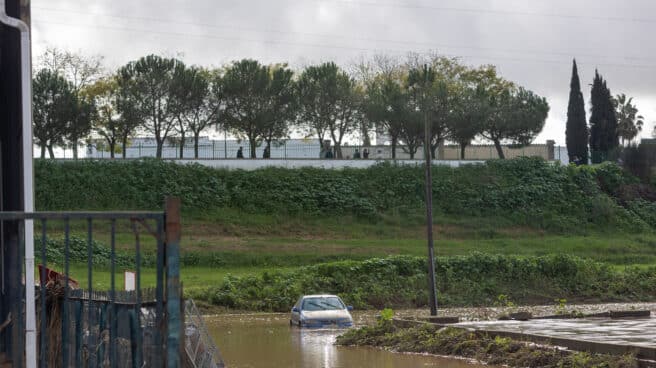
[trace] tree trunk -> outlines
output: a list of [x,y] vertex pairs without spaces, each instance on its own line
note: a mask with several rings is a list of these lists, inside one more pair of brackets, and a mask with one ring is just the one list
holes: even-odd
[[126,159],[127,155],[127,151],[126,153],[127,147],[127,136],[122,139],[122,158],[125,159]]
[[49,153],[50,159],[54,159],[55,158],[53,146],[52,145],[48,145],[47,148]]
[[41,148],[41,152],[40,157],[41,159],[45,159],[46,150],[46,146],[45,145],[41,145],[40,148]]
[[391,140],[391,148],[392,152],[391,156],[394,161],[396,158],[396,153],[397,139],[396,137],[392,137]]
[[364,123],[364,121],[361,125],[361,131],[363,142],[363,146],[371,146],[371,142],[367,129],[367,124]]
[[156,158],[162,159],[163,144],[163,140],[156,139]]
[[179,158],[182,159],[183,159],[184,153],[185,141],[185,139],[186,141],[184,132],[181,133],[180,146],[180,153]]
[[194,132],[194,158],[197,159],[199,158],[199,141],[200,131],[198,132]]
[[110,153],[110,157],[111,159],[115,159],[115,149],[116,143],[113,139],[110,143],[109,141]]
[[79,141],[75,140],[72,143],[73,157],[76,161],[78,158],[78,142]]
[[460,159],[463,160],[465,159],[465,155],[466,151],[467,143],[462,143],[461,141],[460,146]]
[[253,159],[257,158],[256,157],[256,150],[257,144],[256,140],[252,137],[249,137],[250,154],[250,158]]
[[499,157],[501,159],[505,159],[505,156],[499,139],[495,138],[493,141]]

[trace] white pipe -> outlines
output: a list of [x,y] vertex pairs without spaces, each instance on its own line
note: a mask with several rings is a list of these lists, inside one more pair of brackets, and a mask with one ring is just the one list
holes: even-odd
[[[10,27],[18,29],[21,35],[21,79],[22,119],[23,177],[24,199],[24,212],[34,212],[34,190],[32,124],[32,95],[30,30],[28,25],[19,19],[9,17],[6,13],[5,0],[0,0],[0,22]],[[26,368],[36,368],[37,351],[36,346],[36,327],[34,267],[34,239],[33,220],[25,220],[24,228],[25,232],[25,309],[25,328],[25,337],[26,341],[25,350]]]

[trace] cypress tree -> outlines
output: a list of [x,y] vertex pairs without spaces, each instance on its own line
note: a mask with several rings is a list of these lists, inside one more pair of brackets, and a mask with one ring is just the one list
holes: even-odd
[[568,106],[566,130],[566,143],[570,162],[574,162],[574,158],[578,158],[581,163],[588,164],[588,145],[589,133],[587,124],[584,100],[580,85],[580,80],[577,68],[576,60],[574,59],[570,87],[569,105]]
[[612,101],[612,96],[607,84],[596,70],[591,93],[591,101],[592,107],[590,121],[590,147],[593,163],[598,163],[608,159],[611,154],[616,150],[619,145],[618,125],[614,107]]
[[606,130],[604,136],[606,140],[606,149],[608,153],[615,153],[615,152],[619,146],[619,133],[618,124],[615,107],[613,101],[613,97],[610,90],[607,86],[606,80],[604,83],[604,104],[606,115]]

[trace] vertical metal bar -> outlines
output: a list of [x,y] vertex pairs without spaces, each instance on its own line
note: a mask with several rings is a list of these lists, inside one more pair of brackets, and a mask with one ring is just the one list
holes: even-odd
[[77,300],[75,303],[75,357],[75,367],[82,367],[82,327],[83,321],[82,317],[83,309],[83,300]]
[[182,330],[181,322],[182,318],[181,313],[181,304],[179,271],[179,247],[181,235],[180,230],[180,209],[181,203],[179,198],[169,197],[166,200],[166,255],[167,289],[166,293],[167,301],[166,305],[167,309],[167,368],[176,368],[180,367],[181,332]]
[[64,218],[65,228],[65,246],[64,263],[65,273],[64,277],[65,281],[62,323],[62,358],[63,360],[62,367],[66,368],[69,367],[69,328],[70,324],[69,317],[69,275],[70,241],[70,218]]
[[87,218],[87,260],[88,288],[88,301],[87,305],[88,311],[87,327],[89,339],[88,343],[89,345],[88,349],[89,353],[87,365],[92,368],[94,362],[91,358],[94,354],[96,350],[95,345],[95,334],[93,330],[94,320],[94,310],[92,294],[93,294],[93,273],[92,269],[93,263],[93,249],[92,245],[93,239],[92,235],[93,229],[93,223],[92,218]]
[[[18,351],[22,354],[18,357],[14,357],[14,368],[23,368],[23,353],[25,350],[25,345],[26,341],[24,331],[25,333],[25,310],[22,305],[25,298],[25,288],[18,288],[18,300],[20,306],[17,310],[16,326],[18,334],[17,339]],[[19,229],[18,234],[18,250],[15,261],[18,268],[17,278],[19,283],[23,276],[23,261],[25,238],[25,222],[20,222],[18,226]]]
[[156,350],[154,366],[159,367],[163,366],[162,362],[162,358],[164,354],[164,342],[162,337],[162,333],[164,312],[164,268],[165,250],[163,241],[164,237],[164,229],[163,218],[159,218],[156,220],[157,234],[157,250],[156,291],[156,315],[155,342]]
[[107,311],[107,303],[101,303],[100,310],[99,330],[101,338],[98,348],[97,363],[96,361],[98,367],[104,366],[105,353],[106,349],[106,344],[104,343],[105,339],[103,337],[104,333],[106,329]]
[[[429,291],[431,316],[437,316],[437,295],[435,281],[434,248],[433,235],[432,180],[432,161],[430,148],[431,140],[431,124],[428,118],[426,106],[423,106],[425,135],[424,136],[425,170],[425,186],[426,218],[428,254]],[[427,64],[424,68],[425,83],[429,83],[428,76],[429,71]]]
[[46,368],[47,348],[47,322],[46,303],[47,261],[46,252],[47,220],[42,218],[41,223],[42,226],[41,231],[41,258],[40,279],[40,303],[41,307],[40,316],[40,345],[39,349],[40,363],[41,368]]
[[131,352],[132,368],[141,368],[141,361],[139,358],[141,355],[139,350],[138,335],[141,329],[140,328],[137,321],[138,320],[137,316],[138,310],[132,310],[128,311],[130,336],[131,346]]
[[135,356],[133,356],[133,360],[139,363],[138,366],[139,368],[143,362],[142,355],[143,350],[142,347],[142,332],[140,320],[141,308],[142,303],[141,286],[140,278],[141,276],[141,269],[140,238],[136,223],[132,220],[132,228],[135,235],[135,247],[136,253],[135,257],[136,269],[136,306],[135,311],[136,327],[136,347]]
[[116,250],[115,248],[116,244],[115,240],[116,230],[116,219],[111,219],[111,252],[110,256],[111,262],[111,272],[110,307],[110,363],[112,368],[117,368],[117,353],[116,349],[117,333],[117,315],[115,299],[116,299],[115,288],[115,276],[116,266],[115,262]]

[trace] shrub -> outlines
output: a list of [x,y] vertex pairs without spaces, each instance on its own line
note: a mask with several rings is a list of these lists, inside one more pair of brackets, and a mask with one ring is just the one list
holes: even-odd
[[[36,203],[39,210],[91,210],[160,209],[165,195],[181,196],[184,212],[196,214],[228,208],[242,211],[246,214],[321,216],[352,216],[372,219],[387,213],[411,213],[421,211],[424,202],[423,169],[419,166],[383,163],[364,169],[331,170],[312,168],[293,169],[269,168],[251,171],[214,169],[195,164],[182,165],[160,160],[136,160],[59,162],[50,160],[36,160]],[[520,158],[512,160],[497,160],[454,168],[439,165],[434,168],[433,201],[436,212],[449,216],[478,217],[505,217],[513,224],[565,231],[591,226],[607,228],[611,225],[633,231],[644,224],[631,213],[623,210],[614,198],[626,185],[635,185],[637,180],[610,163],[588,167],[557,166],[538,158]]]
[[[656,291],[656,269],[616,271],[604,264],[565,255],[558,255],[538,257],[496,256],[475,253],[467,256],[437,258],[436,275],[439,303],[444,306],[475,306],[490,305],[503,293],[505,300],[512,300],[516,303],[548,303],[557,298],[566,298],[572,301],[594,301],[649,300]],[[349,304],[361,309],[381,308],[425,307],[428,301],[427,287],[428,283],[425,258],[398,256],[364,261],[342,261],[303,267],[291,272],[268,272],[258,276],[234,277],[229,275],[220,286],[190,290],[191,296],[218,305],[244,310],[287,311],[301,294],[328,293],[338,294]]]

